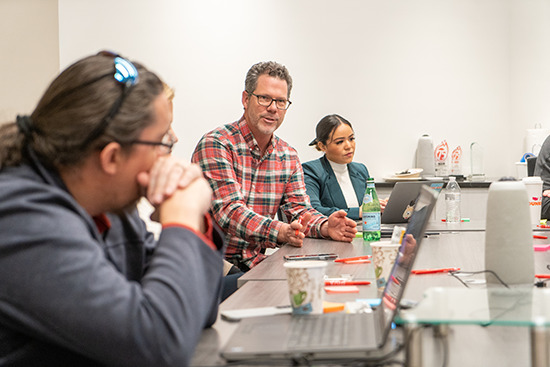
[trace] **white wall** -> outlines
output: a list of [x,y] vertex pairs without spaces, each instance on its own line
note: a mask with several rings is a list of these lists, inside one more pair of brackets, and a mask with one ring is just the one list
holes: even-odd
[[356,160],[365,162],[373,175],[378,178],[412,166],[417,141],[421,134],[429,132],[436,144],[445,138],[452,148],[460,144],[464,151],[464,172],[469,174],[469,145],[475,140],[485,148],[485,173],[492,178],[515,173],[514,163],[523,155],[525,131],[537,122],[550,129],[549,107],[550,77],[548,69],[550,54],[550,0],[315,0],[280,0],[276,2],[263,0],[161,0],[157,1],[135,0],[59,0],[59,55],[62,68],[81,57],[105,48],[113,49],[154,69],[176,89],[174,124],[180,138],[176,153],[188,159],[197,141],[204,132],[239,118],[242,112],[240,99],[246,71],[255,62],[274,59],[289,67],[295,83],[291,98],[294,102],[278,134],[298,149],[303,161],[316,158],[320,155],[306,144],[312,139],[317,121],[327,113],[340,113],[354,124],[358,140]]
[[[510,36],[511,51],[510,55],[511,75],[510,73],[511,109],[510,119],[513,134],[520,137],[525,133],[524,127],[533,128],[536,123],[540,123],[545,129],[550,129],[550,1],[526,0],[513,0],[511,9]],[[528,151],[532,148],[525,145],[524,149]]]
[[57,4],[57,0],[0,0],[0,122],[13,121],[17,114],[27,114],[31,112],[48,84],[59,71],[59,50]]

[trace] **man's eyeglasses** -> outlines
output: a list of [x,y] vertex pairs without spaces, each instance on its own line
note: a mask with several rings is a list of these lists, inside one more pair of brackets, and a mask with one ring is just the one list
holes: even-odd
[[138,72],[135,66],[129,61],[112,52],[106,51],[100,51],[98,55],[114,57],[114,64],[115,70],[113,76],[115,80],[123,86],[122,92],[118,99],[113,104],[107,115],[100,122],[91,132],[81,145],[86,146],[103,134],[110,122],[117,114],[123,102],[132,89],[138,82]]
[[272,98],[268,96],[262,95],[258,95],[247,91],[248,94],[257,97],[258,104],[265,107],[269,107],[274,101],[277,109],[282,110],[287,110],[290,106],[292,102],[290,100],[284,99],[278,99]]
[[158,147],[161,154],[170,154],[176,142],[176,138],[173,134],[170,129],[163,137],[161,141],[157,142],[145,140],[133,140],[123,144],[138,144],[154,146]]

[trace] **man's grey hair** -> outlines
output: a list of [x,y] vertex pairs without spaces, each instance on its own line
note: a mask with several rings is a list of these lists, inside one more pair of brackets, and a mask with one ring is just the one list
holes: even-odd
[[260,75],[266,74],[270,76],[278,78],[287,82],[287,98],[290,98],[290,95],[292,87],[292,79],[286,67],[283,65],[273,61],[269,61],[267,62],[260,62],[254,65],[248,70],[245,81],[245,91],[250,93],[254,92],[257,86],[257,82]]

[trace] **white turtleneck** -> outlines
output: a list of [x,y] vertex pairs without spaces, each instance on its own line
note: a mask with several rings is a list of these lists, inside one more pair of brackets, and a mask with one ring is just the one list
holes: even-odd
[[358,202],[356,194],[349,175],[347,164],[339,164],[331,161],[327,159],[329,162],[335,174],[337,180],[344,196],[348,208],[360,207],[360,203]]

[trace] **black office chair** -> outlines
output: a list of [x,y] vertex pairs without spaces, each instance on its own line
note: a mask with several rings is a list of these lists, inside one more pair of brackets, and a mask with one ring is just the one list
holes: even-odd
[[534,174],[536,162],[537,157],[535,156],[531,157],[526,158],[527,166],[527,176],[534,176]]

